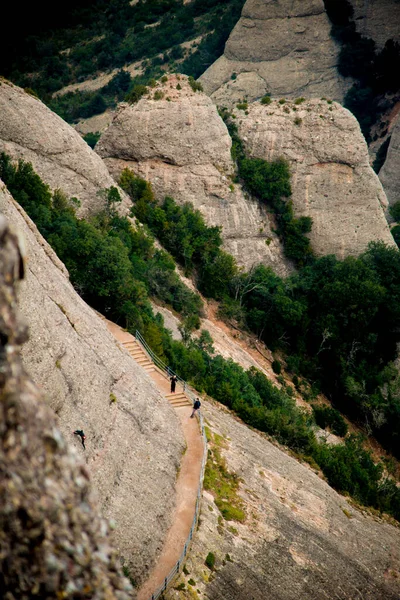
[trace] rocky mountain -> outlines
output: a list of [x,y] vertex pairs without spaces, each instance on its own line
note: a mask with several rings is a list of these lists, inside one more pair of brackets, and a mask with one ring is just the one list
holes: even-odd
[[[5,600],[19,600],[36,597],[45,598],[90,597],[102,600],[126,600],[131,597],[132,588],[122,576],[116,552],[111,547],[107,536],[108,526],[100,516],[97,502],[90,485],[87,467],[61,433],[55,414],[45,403],[42,392],[27,374],[22,364],[19,349],[27,338],[27,328],[17,311],[16,285],[24,272],[20,235],[10,228],[2,214],[0,220],[0,326],[2,341],[1,363],[0,460],[0,595]],[[10,203],[10,212],[15,209],[6,191],[0,188],[1,204]]]
[[378,48],[382,48],[385,44],[387,40],[392,39],[396,41],[400,41],[400,3],[396,0],[370,0],[367,2],[364,0],[349,0],[354,10],[354,19],[357,31],[364,36],[372,38],[376,43]]
[[[22,354],[24,366],[46,395],[47,403],[58,416],[58,427],[70,446],[74,445],[84,461],[98,495],[102,514],[114,523],[113,540],[120,555],[124,558],[133,578],[139,582],[145,578],[161,547],[174,507],[174,488],[176,473],[184,447],[182,434],[175,414],[153,384],[149,377],[115,341],[98,315],[82,301],[69,282],[65,267],[37,231],[36,227],[2,186],[0,193],[0,210],[25,239],[27,256],[26,275],[18,296],[20,309],[29,326],[30,338],[24,346]],[[83,429],[87,437],[85,452],[72,432],[77,429]],[[64,449],[67,442],[59,441]]]
[[6,80],[0,78],[0,152],[5,151],[15,159],[22,159],[31,163],[36,171],[52,189],[60,188],[70,197],[77,197],[81,203],[80,214],[86,214],[101,207],[104,201],[98,195],[102,190],[115,184],[103,163],[84,141],[77,132],[39,100]]
[[400,119],[399,116],[393,129],[387,154],[385,162],[379,173],[379,178],[383,186],[388,199],[389,203],[393,204],[400,201]]
[[[292,600],[296,598],[311,600],[356,600],[396,600],[400,594],[400,532],[398,528],[382,521],[353,505],[343,496],[336,493],[306,464],[300,464],[292,457],[285,454],[262,435],[247,428],[219,405],[208,403],[204,408],[212,439],[211,448],[214,468],[219,455],[226,470],[231,474],[230,481],[240,478],[239,494],[246,513],[244,522],[227,521],[223,519],[215,501],[215,488],[204,492],[200,527],[193,543],[190,557],[186,564],[186,572],[167,595],[168,600],[190,600],[196,590],[196,598],[206,597],[215,600],[237,600],[242,598]],[[205,563],[209,552],[215,556],[215,566],[211,568]],[[185,590],[176,591],[180,584],[184,584]]]
[[236,257],[239,263],[247,267],[257,262],[269,263],[278,273],[285,274],[291,268],[284,259],[282,250],[276,235],[272,231],[272,224],[268,212],[243,192],[241,186],[233,183],[234,167],[230,152],[231,139],[214,103],[204,94],[192,90],[186,77],[171,75],[167,82],[152,89],[149,96],[130,106],[124,104],[96,146],[96,151],[104,160],[116,180],[123,169],[127,167],[151,182],[157,195],[162,198],[167,195],[172,196],[179,203],[190,202],[201,211],[210,225],[222,225],[225,248]]
[[292,174],[292,199],[295,216],[312,216],[313,224],[310,236],[312,246],[317,255],[335,254],[340,258],[350,255],[357,255],[364,251],[370,241],[381,240],[390,245],[395,245],[385,218],[387,199],[378,178],[369,164],[368,149],[357,121],[351,113],[336,103],[324,100],[311,100],[299,103],[274,101],[267,105],[256,102],[248,106],[248,114],[236,109],[235,113],[239,131],[251,156],[271,160],[283,157],[289,161]]
[[245,96],[249,100],[257,99],[268,93],[274,96],[293,97],[304,95],[308,97],[327,96],[342,102],[347,86],[346,81],[340,77],[336,69],[339,48],[330,35],[331,24],[326,14],[323,0],[247,0],[242,12],[241,18],[233,30],[226,44],[224,53],[200,78],[205,90],[217,104],[230,106]]

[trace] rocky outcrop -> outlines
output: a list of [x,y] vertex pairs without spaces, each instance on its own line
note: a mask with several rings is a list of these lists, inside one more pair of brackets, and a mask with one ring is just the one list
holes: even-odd
[[247,0],[242,12],[241,18],[233,30],[226,44],[224,53],[200,78],[205,90],[218,105],[232,106],[240,99],[246,97],[250,100],[257,99],[267,93],[277,96],[296,97],[301,96],[314,97],[327,96],[341,102],[347,87],[346,82],[339,75],[336,68],[339,48],[330,35],[331,25],[325,11],[323,0]]
[[372,38],[376,43],[379,50],[385,45],[387,40],[392,39],[396,41],[400,41],[400,4],[398,0],[362,0],[348,0],[354,9],[354,19],[357,30],[361,35]]
[[393,204],[400,201],[400,117],[398,117],[396,124],[393,129],[389,146],[385,162],[379,173],[379,178],[382,184],[390,204]]
[[0,359],[0,596],[5,600],[20,600],[30,598],[96,598],[100,600],[127,600],[133,596],[129,582],[122,577],[117,554],[111,547],[107,535],[108,525],[102,520],[90,485],[88,471],[83,462],[69,446],[60,432],[54,412],[45,404],[42,393],[26,373],[19,354],[20,345],[28,338],[26,326],[16,311],[16,284],[23,275],[24,268],[19,237],[10,230],[4,217],[0,214],[0,332],[2,343]]
[[77,132],[36,98],[26,93],[20,88],[0,78],[0,152],[6,152],[15,159],[22,159],[31,163],[38,174],[52,189],[62,189],[68,197],[77,197],[81,203],[80,214],[96,211],[103,206],[104,200],[98,196],[100,191],[115,184],[103,163]]
[[[244,522],[224,521],[214,501],[212,492],[204,492],[199,528],[193,542],[190,556],[186,563],[186,573],[176,583],[185,582],[186,591],[171,590],[166,596],[167,600],[188,600],[193,598],[192,586],[187,581],[192,580],[199,596],[220,600],[264,600],[268,598],[279,600],[339,600],[398,600],[400,593],[400,530],[355,507],[344,497],[339,495],[306,464],[301,464],[268,441],[262,434],[252,431],[220,405],[203,402],[202,409],[211,432],[219,434],[218,451],[226,461],[226,468],[237,476],[241,482],[239,492],[244,504],[246,517]],[[215,567],[212,572],[204,563],[209,552],[215,554]]]
[[[113,538],[117,549],[136,581],[142,581],[161,549],[175,503],[175,479],[184,445],[182,432],[173,410],[161,396],[149,377],[115,341],[100,318],[80,298],[69,283],[65,268],[23,211],[12,199],[3,185],[0,191],[0,210],[16,228],[24,234],[27,250],[27,278],[21,285],[19,300],[20,308],[29,325],[31,335],[22,352],[24,365],[34,380],[46,393],[48,404],[58,415],[59,427],[69,444],[74,445],[86,464],[99,498],[102,514],[114,522]],[[85,452],[72,432],[77,429],[83,429],[87,437]]]
[[[128,167],[151,182],[158,197],[171,196],[179,203],[190,202],[201,211],[209,225],[221,225],[225,248],[236,257],[239,263],[248,267],[254,263],[263,262],[270,265],[280,274],[288,273],[289,266],[285,260],[278,239],[271,229],[270,216],[264,208],[243,193],[241,186],[233,183],[234,165],[230,155],[231,138],[212,101],[204,94],[192,91],[185,76],[170,76],[168,82],[153,89],[148,97],[131,106],[123,105],[97,145],[96,150],[105,161],[114,177],[118,177],[123,168]],[[161,93],[164,98],[155,100]]]
[[312,216],[313,224],[310,236],[312,246],[317,255],[335,254],[340,258],[350,255],[357,255],[366,249],[369,242],[381,240],[390,245],[394,244],[383,212],[387,207],[387,199],[377,176],[369,165],[368,150],[357,121],[349,111],[330,101],[311,100],[298,104],[292,102],[280,103],[276,101],[267,106],[257,102],[249,106],[248,115],[236,109],[236,122],[249,154],[254,157],[271,160],[283,157],[289,161],[292,174],[292,199],[295,216]]

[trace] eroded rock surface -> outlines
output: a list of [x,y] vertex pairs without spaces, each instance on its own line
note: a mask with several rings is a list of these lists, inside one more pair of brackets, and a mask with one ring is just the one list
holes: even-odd
[[22,159],[31,163],[38,174],[52,189],[62,189],[68,197],[77,197],[81,202],[80,214],[97,211],[104,206],[104,200],[99,196],[99,192],[115,184],[104,164],[75,130],[43,104],[40,100],[26,93],[20,88],[0,78],[0,152],[5,152],[15,159]]
[[[176,583],[185,582],[185,591],[172,590],[166,594],[167,600],[188,600],[193,598],[193,589],[199,590],[199,596],[217,600],[292,600],[296,598],[303,600],[356,600],[398,600],[400,593],[400,530],[353,507],[346,499],[335,492],[307,465],[302,465],[273,445],[262,435],[249,429],[219,405],[203,402],[202,409],[210,429],[225,438],[219,441],[220,451],[227,464],[227,468],[241,478],[240,493],[245,505],[246,518],[243,523],[223,520],[211,492],[204,492],[199,527],[186,565],[187,573]],[[209,552],[216,556],[215,570],[211,571],[204,563]],[[190,579],[196,583],[187,584]]]
[[385,44],[387,40],[392,39],[396,41],[400,41],[400,2],[397,0],[349,0],[354,9],[354,19],[357,31],[364,36],[372,38],[376,43],[380,50]]
[[[152,90],[150,96],[131,106],[123,105],[97,145],[96,150],[106,163],[115,179],[126,166],[151,182],[158,197],[171,196],[179,203],[190,202],[201,211],[209,225],[222,225],[225,248],[236,257],[239,263],[248,267],[255,263],[263,262],[272,266],[277,273],[286,274],[291,266],[284,259],[279,241],[271,229],[270,217],[264,207],[245,195],[240,185],[233,184],[234,165],[230,154],[231,138],[211,99],[201,92],[193,92],[184,76],[170,76],[168,82]],[[153,99],[155,93],[162,93],[164,97],[158,100]]]
[[[0,190],[0,210],[16,228],[22,232],[26,241],[28,259],[26,280],[21,284],[19,299],[20,308],[29,325],[30,337],[22,351],[24,365],[34,380],[46,394],[48,403],[58,416],[60,429],[69,443],[74,445],[86,464],[99,498],[102,514],[115,522],[113,537],[116,548],[129,567],[132,577],[139,583],[146,577],[161,548],[172,517],[175,503],[175,479],[184,445],[183,436],[174,411],[160,394],[149,377],[115,341],[100,318],[77,294],[69,282],[65,268],[38,232],[35,226],[2,186]],[[87,436],[85,452],[73,431],[81,428]]]
[[335,254],[340,258],[359,254],[367,248],[369,242],[380,240],[390,245],[394,244],[384,214],[387,207],[387,199],[377,176],[369,165],[368,150],[357,121],[351,113],[338,104],[323,100],[312,100],[297,104],[290,102],[281,104],[275,100],[268,106],[257,102],[249,106],[248,115],[236,109],[239,132],[246,145],[248,153],[253,157],[271,160],[283,157],[289,161],[292,174],[292,199],[295,216],[312,216],[313,223],[310,235],[312,246],[317,255]]
[[342,102],[347,86],[345,80],[339,75],[336,68],[339,48],[330,35],[331,24],[325,12],[323,0],[247,0],[242,12],[241,18],[233,30],[226,44],[224,53],[200,78],[206,92],[220,105],[233,105],[240,99],[246,97],[250,100],[258,99],[268,92],[275,96],[295,97],[300,96],[314,97],[327,96]]
[[396,124],[393,129],[389,146],[385,162],[379,173],[379,178],[382,184],[390,204],[393,204],[400,201],[400,117],[398,117]]
[[24,272],[19,239],[8,227],[5,217],[0,214],[0,328],[2,343],[0,359],[0,596],[5,600],[22,600],[35,597],[49,600],[55,598],[95,598],[99,600],[127,600],[133,596],[129,582],[122,577],[117,554],[110,545],[107,535],[108,526],[102,519],[89,482],[88,470],[75,451],[69,447],[60,431],[55,414],[45,403],[43,394],[26,373],[19,353],[20,345],[26,341],[27,329],[17,312],[16,284]]

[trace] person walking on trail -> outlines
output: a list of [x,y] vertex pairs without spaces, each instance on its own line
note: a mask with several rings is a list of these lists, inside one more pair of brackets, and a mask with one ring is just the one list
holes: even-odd
[[201,403],[199,399],[200,398],[196,398],[196,399],[193,405],[193,410],[191,416],[191,418],[193,418],[198,410],[200,409]]
[[85,449],[85,441],[86,437],[83,431],[84,430],[77,430],[73,432],[74,434],[80,436],[83,449]]
[[176,376],[177,375],[173,375],[170,379],[171,385],[171,393],[174,393],[176,388],[176,384],[178,380]]

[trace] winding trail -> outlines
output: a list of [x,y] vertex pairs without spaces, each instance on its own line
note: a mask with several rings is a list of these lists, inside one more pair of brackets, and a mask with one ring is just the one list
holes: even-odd
[[[180,421],[185,438],[187,448],[182,457],[176,484],[176,504],[171,526],[166,535],[163,548],[148,578],[138,591],[137,600],[150,600],[153,592],[162,585],[166,577],[177,562],[181,554],[190,531],[194,516],[203,454],[203,443],[197,419],[190,419],[192,408],[191,403],[183,392],[182,386],[178,384],[174,395],[170,393],[170,384],[166,376],[156,367],[142,350],[135,338],[129,333],[123,330],[116,324],[104,319],[109,330],[114,336],[128,351],[135,360],[145,369],[156,384],[160,391],[172,405]],[[164,490],[160,490],[161,495]]]

